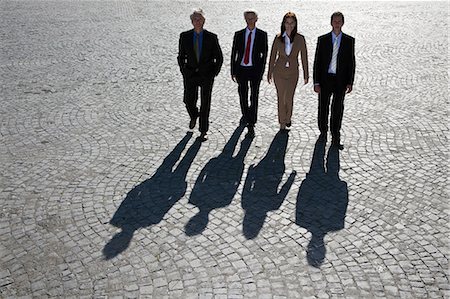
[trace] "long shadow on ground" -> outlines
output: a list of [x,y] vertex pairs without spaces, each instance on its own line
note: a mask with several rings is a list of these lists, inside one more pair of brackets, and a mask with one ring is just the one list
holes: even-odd
[[285,172],[285,162],[284,162],[288,141],[288,135],[287,131],[279,131],[275,136],[266,155],[256,166],[250,165],[243,189],[242,200],[241,204],[245,212],[243,223],[243,234],[248,240],[257,237],[265,221],[268,212],[279,209],[294,181],[296,171],[292,172],[284,184],[279,188],[282,183],[283,176]]
[[186,176],[190,166],[199,150],[202,142],[197,138],[173,171],[173,168],[179,160],[181,155],[192,135],[190,131],[176,146],[168,156],[164,160],[162,164],[151,178],[139,184],[130,191],[117,210],[110,221],[110,224],[122,229],[103,247],[103,254],[106,259],[110,259],[116,256],[128,248],[134,233],[137,229],[147,227],[159,223],[174,204],[184,196],[187,187]]
[[335,146],[331,146],[328,151],[327,160],[327,171],[325,171],[324,161],[326,141],[319,139],[316,143],[309,173],[306,176],[300,187],[297,199],[296,216],[296,224],[308,230],[312,235],[310,242],[307,249],[307,260],[310,265],[318,268],[322,265],[326,254],[326,248],[324,242],[325,235],[329,232],[341,230],[343,228],[348,204],[348,192],[347,183],[339,179],[339,149]]
[[197,179],[193,188],[189,199],[189,203],[196,206],[200,211],[191,218],[185,226],[185,233],[189,236],[200,234],[204,231],[208,224],[210,211],[228,206],[232,201],[236,193],[240,183],[244,168],[244,159],[249,149],[252,142],[252,138],[246,138],[241,141],[240,149],[237,154],[233,156],[236,146],[244,129],[244,125],[240,125],[235,130],[222,151],[218,156],[210,160],[201,171]]

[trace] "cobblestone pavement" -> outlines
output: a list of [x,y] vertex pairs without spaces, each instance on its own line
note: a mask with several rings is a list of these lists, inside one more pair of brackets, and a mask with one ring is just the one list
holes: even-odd
[[[353,92],[347,96],[342,135],[345,149],[337,153],[328,143],[317,142],[316,111],[318,102],[310,84],[298,87],[295,98],[293,126],[289,134],[278,133],[275,87],[265,81],[262,85],[255,139],[245,139],[245,129],[239,126],[240,111],[236,86],[230,79],[229,61],[233,32],[244,27],[242,12],[249,2],[129,1],[0,1],[0,61],[0,203],[0,297],[175,298],[442,298],[449,296],[448,128],[448,14],[449,2],[319,2],[277,1],[251,2],[261,15],[257,26],[268,31],[271,44],[285,12],[292,9],[299,15],[300,31],[306,36],[311,71],[317,36],[330,31],[329,18],[334,10],[343,10],[346,20],[344,31],[356,38],[357,73]],[[182,102],[182,82],[176,62],[179,33],[190,28],[189,11],[201,3],[207,14],[206,28],[217,33],[226,59],[214,86],[209,141],[200,144],[197,131],[187,132],[189,119]]]

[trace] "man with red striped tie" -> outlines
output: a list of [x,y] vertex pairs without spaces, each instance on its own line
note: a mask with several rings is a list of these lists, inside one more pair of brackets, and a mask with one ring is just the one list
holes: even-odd
[[[258,19],[257,11],[252,10],[248,10],[244,12],[244,18],[247,24],[245,29],[235,32],[232,49],[231,64],[231,72],[232,80],[238,83],[238,90],[242,115],[241,122],[248,126],[248,132],[246,136],[252,138],[255,136],[254,127],[257,120],[257,115],[259,91],[260,83],[262,79],[265,68],[268,50],[267,33],[255,27]],[[250,87],[250,98],[249,95],[249,85]]]

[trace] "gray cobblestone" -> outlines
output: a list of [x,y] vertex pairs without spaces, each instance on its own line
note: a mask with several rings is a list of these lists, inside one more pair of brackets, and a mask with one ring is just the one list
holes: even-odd
[[[188,117],[182,102],[183,86],[176,61],[178,34],[190,28],[188,14],[194,3],[187,1],[1,1],[0,28],[2,47],[0,62],[0,298],[64,297],[69,298],[441,298],[449,297],[448,260],[449,251],[448,162],[448,70],[448,2],[325,2],[257,1],[251,4],[259,13],[258,26],[268,32],[270,41],[276,35],[283,14],[290,9],[298,14],[300,32],[306,36],[311,74],[316,38],[329,30],[329,14],[340,9],[347,16],[344,31],[355,37],[357,68],[354,91],[347,96],[342,135],[345,149],[339,153],[339,180],[326,182],[318,178],[308,179],[318,131],[316,127],[317,99],[310,84],[296,88],[293,124],[283,159],[273,159],[283,167],[282,184],[296,171],[292,186],[278,208],[271,210],[273,169],[261,162],[270,155],[269,148],[278,131],[275,87],[262,81],[256,137],[249,143],[238,125],[240,115],[237,87],[230,79],[229,61],[233,32],[243,27],[242,11],[249,7],[242,1],[207,1],[202,4],[207,14],[206,28],[218,34],[225,58],[224,67],[215,82],[211,112],[210,139],[200,145],[195,141],[198,133],[187,133]],[[312,181],[308,194],[348,193],[343,228],[326,233],[319,242],[307,228],[296,225],[297,210],[306,182]],[[243,204],[250,197],[244,186],[251,169],[263,169],[253,207],[261,212],[249,216]],[[246,151],[240,165],[243,174],[237,178],[232,166],[241,147]],[[312,202],[323,212],[337,209],[335,201]],[[224,147],[236,131],[238,136],[229,157]],[[198,193],[199,174],[212,169]],[[210,209],[207,219],[194,218],[204,206]],[[333,223],[333,215],[324,212],[323,222]]]

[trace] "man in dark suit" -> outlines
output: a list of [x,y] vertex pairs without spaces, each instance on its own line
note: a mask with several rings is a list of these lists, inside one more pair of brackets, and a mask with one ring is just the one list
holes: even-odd
[[332,31],[318,38],[314,63],[314,72],[313,76],[314,82],[314,91],[319,94],[318,117],[318,124],[321,138],[326,139],[328,127],[328,118],[331,94],[333,97],[333,101],[331,107],[331,112],[330,129],[332,137],[332,144],[343,150],[343,146],[340,142],[340,132],[342,121],[344,106],[344,100],[345,94],[351,92],[353,86],[355,70],[355,59],[354,38],[343,33],[341,29],[344,23],[344,15],[340,12],[334,12],[331,17],[331,21]]
[[[184,90],[184,101],[190,118],[189,129],[195,128],[197,118],[199,117],[199,130],[201,133],[200,137],[203,141],[207,139],[207,132],[209,128],[209,117],[211,101],[211,96],[214,79],[219,73],[223,62],[223,55],[218,40],[217,35],[202,28],[205,22],[204,12],[200,9],[196,9],[190,16],[193,25],[193,29],[180,34],[179,42],[178,63],[183,76]],[[201,98],[200,111],[197,106],[199,87]]]
[[[258,18],[256,12],[252,10],[244,11],[244,16],[247,26],[245,29],[235,32],[232,49],[231,64],[231,72],[232,80],[238,83],[238,88],[242,117],[241,121],[249,126],[247,136],[254,137],[254,127],[257,120],[257,112],[259,91],[260,83],[262,79],[265,67],[268,49],[267,33],[255,27]],[[248,97],[249,83],[250,85],[250,105]]]

